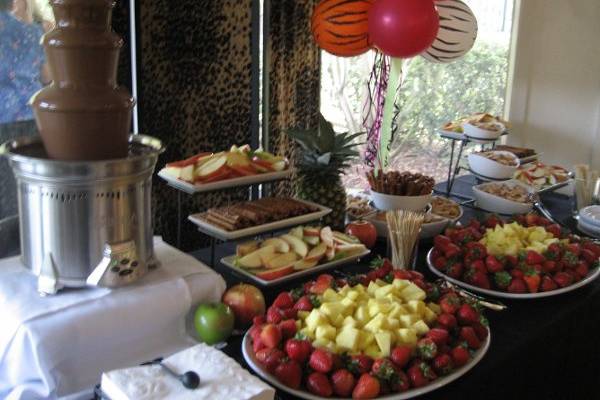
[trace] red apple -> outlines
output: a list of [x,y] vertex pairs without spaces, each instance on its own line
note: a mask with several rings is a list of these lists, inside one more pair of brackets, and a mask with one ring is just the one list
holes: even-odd
[[375,244],[377,237],[377,232],[375,227],[372,223],[367,221],[360,220],[358,221],[354,221],[350,223],[346,226],[345,232],[350,235],[354,236],[360,240],[367,248],[371,249]]
[[233,311],[235,316],[236,327],[240,329],[246,328],[252,324],[252,320],[256,316],[264,315],[266,307],[264,297],[261,291],[254,286],[247,284],[240,283],[232,287],[225,292],[222,299],[223,303],[227,304]]

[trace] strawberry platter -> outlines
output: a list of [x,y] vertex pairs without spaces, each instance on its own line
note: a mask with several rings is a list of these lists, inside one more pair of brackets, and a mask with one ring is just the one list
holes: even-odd
[[571,234],[545,218],[533,213],[516,217],[511,221],[504,222],[494,215],[490,216],[485,221],[472,220],[468,225],[449,228],[443,234],[434,237],[434,246],[427,255],[427,261],[430,271],[454,284],[480,294],[511,299],[532,299],[553,296],[572,291],[589,284],[600,275],[600,244]]
[[267,310],[266,317],[256,317],[252,326],[245,335],[242,345],[243,356],[251,369],[270,384],[295,396],[306,399],[340,398],[354,398],[409,399],[440,388],[459,378],[479,363],[489,348],[491,337],[487,322],[478,303],[461,296],[450,288],[442,287],[425,281],[422,274],[414,271],[393,270],[388,260],[375,259],[376,268],[367,274],[337,279],[325,274],[299,288],[279,294]]

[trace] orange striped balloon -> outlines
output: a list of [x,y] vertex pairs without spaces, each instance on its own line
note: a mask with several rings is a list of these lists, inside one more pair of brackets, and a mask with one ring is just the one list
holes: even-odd
[[313,12],[311,24],[314,39],[321,48],[334,55],[347,57],[359,55],[367,51],[371,48],[369,40],[368,29],[368,12],[374,0],[322,0],[316,7]]

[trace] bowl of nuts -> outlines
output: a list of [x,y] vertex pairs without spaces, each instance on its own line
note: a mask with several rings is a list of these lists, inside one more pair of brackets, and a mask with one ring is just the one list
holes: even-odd
[[370,192],[373,203],[376,208],[383,211],[396,210],[423,211],[431,201],[435,182],[433,178],[417,173],[392,171],[385,173],[381,171],[372,171],[367,174],[371,189]]

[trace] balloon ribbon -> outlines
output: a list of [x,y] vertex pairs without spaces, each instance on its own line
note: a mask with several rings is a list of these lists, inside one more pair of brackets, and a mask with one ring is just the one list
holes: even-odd
[[393,126],[396,115],[394,105],[396,101],[396,97],[400,88],[402,80],[402,58],[392,58],[391,62],[387,91],[384,102],[383,113],[383,119],[381,123],[381,131],[380,135],[378,157],[380,166],[384,167],[388,165],[388,158],[393,138],[393,134],[395,130]]

